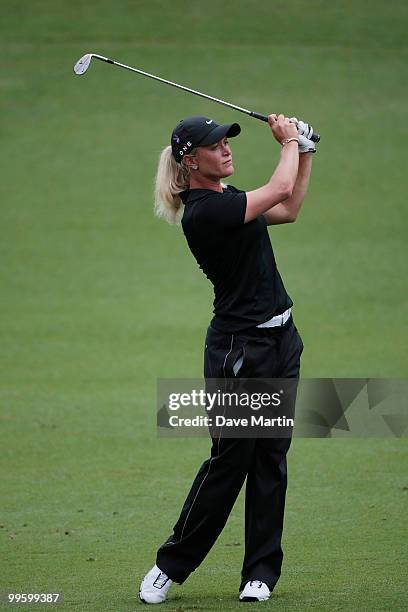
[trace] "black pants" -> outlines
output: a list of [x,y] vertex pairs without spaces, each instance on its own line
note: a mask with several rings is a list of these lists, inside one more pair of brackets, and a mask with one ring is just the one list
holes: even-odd
[[[286,455],[291,442],[290,438],[220,438],[212,438],[211,456],[200,468],[185,502],[173,533],[157,552],[156,564],[174,581],[181,583],[199,566],[212,547],[223,528],[246,478],[245,517],[245,553],[242,569],[240,591],[248,580],[262,580],[272,591],[280,575],[283,556],[281,545],[287,477]],[[206,339],[204,373],[206,378],[230,378],[237,376],[244,378],[298,378],[303,344],[291,318],[282,328],[256,328],[235,334],[224,334],[209,327]]]

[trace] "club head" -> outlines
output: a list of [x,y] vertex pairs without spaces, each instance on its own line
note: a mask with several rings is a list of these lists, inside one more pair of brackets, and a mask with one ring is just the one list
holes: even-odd
[[78,60],[74,66],[74,73],[77,75],[83,75],[87,70],[88,69],[92,59],[92,54],[86,54]]

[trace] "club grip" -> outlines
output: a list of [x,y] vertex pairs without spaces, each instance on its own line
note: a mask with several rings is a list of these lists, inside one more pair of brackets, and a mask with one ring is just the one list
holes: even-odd
[[[268,117],[253,111],[250,113],[250,117],[251,116],[265,122],[268,122]],[[310,140],[311,140],[317,144],[320,140],[320,136],[318,133],[314,132],[311,137]]]
[[250,115],[251,116],[265,122],[268,122],[268,117],[263,115],[256,112],[251,112]]

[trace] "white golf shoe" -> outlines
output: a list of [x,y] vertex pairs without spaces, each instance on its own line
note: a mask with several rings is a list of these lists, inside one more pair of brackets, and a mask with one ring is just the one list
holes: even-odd
[[172,584],[172,580],[155,565],[145,576],[140,586],[139,595],[141,601],[148,604],[158,604],[164,602],[166,599],[168,590]]
[[239,597],[240,601],[245,602],[249,602],[264,601],[269,599],[271,592],[266,584],[258,580],[253,580],[248,582],[247,582],[244,588],[241,592]]

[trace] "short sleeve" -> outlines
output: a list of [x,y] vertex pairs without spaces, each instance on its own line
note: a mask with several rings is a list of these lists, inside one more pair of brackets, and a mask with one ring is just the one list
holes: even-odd
[[239,226],[244,224],[247,200],[245,192],[241,191],[229,189],[222,193],[213,192],[207,195],[200,200],[195,207],[194,214],[194,222],[196,229],[223,228],[229,228]]

